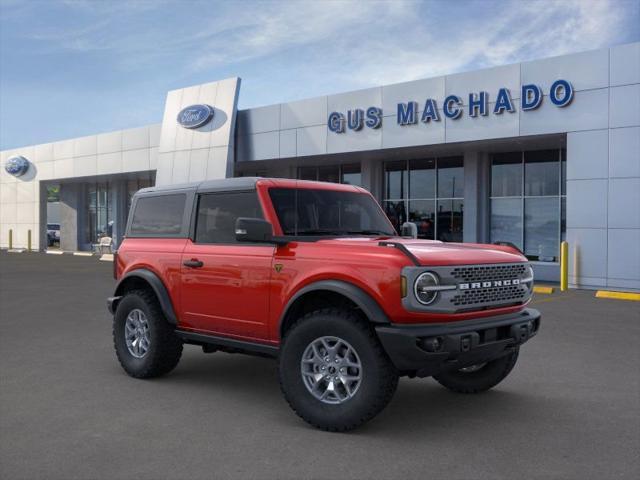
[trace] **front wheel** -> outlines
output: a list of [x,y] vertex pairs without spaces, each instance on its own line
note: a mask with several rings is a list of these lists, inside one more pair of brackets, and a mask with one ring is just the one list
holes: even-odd
[[135,290],[127,293],[119,303],[114,316],[113,325],[113,340],[117,357],[121,365],[127,374],[136,378],[149,378],[161,376],[169,372],[175,368],[180,360],[183,348],[182,342],[175,334],[174,330],[167,322],[153,293],[146,290]]
[[329,431],[347,431],[353,429],[374,417],[387,405],[397,388],[398,374],[383,350],[369,324],[354,312],[340,309],[323,309],[308,314],[293,325],[284,338],[279,361],[279,374],[281,387],[286,399],[294,411],[306,422],[318,428]]
[[479,393],[490,389],[498,384],[507,377],[514,367],[518,358],[520,348],[516,348],[513,352],[507,355],[491,361],[467,367],[457,370],[444,372],[434,376],[434,379],[449,390],[459,393]]

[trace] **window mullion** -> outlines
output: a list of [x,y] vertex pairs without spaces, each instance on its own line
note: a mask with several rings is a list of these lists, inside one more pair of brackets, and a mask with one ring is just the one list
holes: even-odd
[[558,176],[559,180],[558,185],[558,212],[557,210],[558,218],[558,260],[560,256],[560,246],[562,239],[562,189],[563,185],[562,166],[562,150],[561,147],[558,151]]
[[523,254],[526,248],[525,245],[525,204],[524,206],[526,192],[525,191],[525,187],[526,183],[525,178],[526,171],[525,164],[525,157],[524,150],[521,154],[521,233],[521,243]]

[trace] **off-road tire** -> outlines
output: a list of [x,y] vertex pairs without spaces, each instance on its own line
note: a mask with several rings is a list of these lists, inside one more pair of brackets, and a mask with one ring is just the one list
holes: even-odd
[[[293,410],[304,420],[311,425],[326,431],[342,432],[354,429],[371,419],[383,410],[392,398],[398,383],[398,373],[381,346],[371,325],[355,311],[335,308],[327,308],[314,311],[297,320],[286,333],[282,343],[279,359],[279,373],[280,385],[285,398]],[[300,365],[303,354],[308,345],[315,340],[327,336],[335,336],[347,341],[358,353],[362,366],[362,381],[353,397],[340,404],[326,404],[313,396],[303,382]]]
[[458,370],[444,372],[434,376],[435,380],[448,389],[455,392],[468,394],[479,393],[486,391],[497,385],[508,376],[514,367],[517,361],[519,353],[519,347],[515,351],[505,356],[489,362],[479,370],[472,372],[465,372]]
[[[141,379],[157,377],[167,374],[177,366],[182,354],[183,344],[167,321],[161,310],[155,295],[147,290],[133,290],[126,293],[118,305],[113,320],[113,341],[117,357],[124,371],[132,377]],[[134,309],[140,309],[145,315],[149,324],[150,346],[143,358],[137,358],[130,353],[126,345],[124,332],[127,315]]]

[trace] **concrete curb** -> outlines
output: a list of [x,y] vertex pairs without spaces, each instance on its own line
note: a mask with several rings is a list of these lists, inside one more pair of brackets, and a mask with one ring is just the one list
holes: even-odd
[[554,288],[549,286],[539,285],[541,286],[534,286],[534,293],[545,294],[553,294],[554,292]]
[[610,291],[598,290],[595,295],[596,298],[601,298],[621,300],[636,301],[640,301],[640,293],[626,292]]

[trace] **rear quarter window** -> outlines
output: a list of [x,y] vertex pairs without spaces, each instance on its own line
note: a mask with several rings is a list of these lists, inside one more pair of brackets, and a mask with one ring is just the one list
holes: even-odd
[[134,209],[130,227],[129,236],[180,236],[183,230],[183,222],[186,199],[186,194],[173,194],[153,196],[143,196],[137,199],[134,205]]

